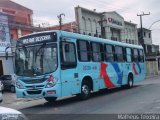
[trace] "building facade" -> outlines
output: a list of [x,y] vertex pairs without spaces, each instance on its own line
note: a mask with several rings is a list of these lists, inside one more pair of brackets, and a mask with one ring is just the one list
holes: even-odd
[[[66,23],[62,24],[61,29],[61,30],[71,32],[77,33],[78,31],[78,30],[76,22],[68,22],[70,23]],[[57,25],[53,26],[45,28],[47,30],[60,30],[60,25]]]
[[78,6],[79,7],[75,7],[75,12],[76,20],[78,27],[78,31],[79,33],[88,35],[100,37],[117,41],[125,42],[133,44],[138,44],[137,29],[137,25],[133,23],[125,21],[123,17],[116,12],[115,11],[111,12],[107,12],[99,13],[98,12],[89,10]]
[[142,28],[142,33],[143,33],[141,36],[141,28],[138,28],[138,39],[141,44],[142,45],[147,56],[152,56],[152,55],[156,56],[159,52],[159,45],[156,45],[152,44],[152,37],[151,30],[144,28]]
[[5,55],[6,47],[7,47],[11,45],[10,38],[10,34],[8,22],[8,17],[5,15],[1,13],[0,14],[0,75],[8,74],[12,74],[14,73],[13,58],[11,48],[7,49],[8,55],[8,60],[6,60],[6,53]]
[[[40,31],[44,29],[38,28],[33,26],[33,21],[32,19],[33,11],[25,7],[14,2],[10,0],[0,0],[0,75],[7,74],[13,74],[14,72],[14,58],[13,54],[14,50],[10,48],[6,49],[8,46],[15,46],[16,42],[18,39],[20,37],[24,35],[32,33],[36,31]],[[5,51],[9,52],[8,53],[8,60],[6,60],[6,56]]]
[[24,35],[29,34],[35,31],[39,31],[39,28],[34,27],[33,25],[33,21],[32,17],[33,15],[33,11],[30,9],[25,7],[10,0],[0,0],[0,12],[6,14],[8,17],[10,32],[11,40],[16,40],[20,37]]

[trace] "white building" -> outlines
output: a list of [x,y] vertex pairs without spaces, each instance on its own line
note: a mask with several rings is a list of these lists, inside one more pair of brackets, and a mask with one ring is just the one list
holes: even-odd
[[134,44],[138,44],[137,27],[137,25],[130,22],[128,22],[124,21],[124,18],[116,12],[115,11],[111,12],[109,12],[97,13],[96,11],[92,11],[78,6],[79,7],[75,7],[75,11],[76,21],[78,25],[79,33],[93,36],[102,37],[107,39],[111,39],[117,41],[126,42]]

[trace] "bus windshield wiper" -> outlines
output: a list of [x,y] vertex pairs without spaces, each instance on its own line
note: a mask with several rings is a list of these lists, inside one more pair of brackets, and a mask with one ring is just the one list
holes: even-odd
[[36,51],[35,55],[37,56],[37,54],[40,50],[46,46],[46,43],[44,43],[44,45],[43,43],[37,51]]

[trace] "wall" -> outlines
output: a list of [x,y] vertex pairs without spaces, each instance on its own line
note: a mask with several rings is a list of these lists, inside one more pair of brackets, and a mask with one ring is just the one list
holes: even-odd
[[5,53],[5,51],[6,47],[11,45],[10,40],[9,28],[8,23],[8,17],[6,15],[0,14],[0,64],[1,62],[0,69],[0,75],[7,74],[13,74],[14,72],[13,61],[12,61],[13,59],[12,52],[10,48],[8,49],[7,50],[9,54],[8,55],[8,60],[6,60]]
[[29,33],[32,33],[33,31],[34,30],[29,30],[25,27],[31,26],[33,25],[33,21],[32,18],[33,12],[32,10],[25,7],[10,0],[0,0],[0,11],[8,16],[9,23],[10,29],[10,35],[12,39],[13,40],[17,40],[20,36],[25,35]]
[[156,61],[146,61],[146,66],[147,76],[158,75],[158,62]]
[[33,24],[32,21],[32,17],[33,11],[21,5],[9,0],[0,0],[0,10],[1,12],[6,14],[10,16],[9,20],[10,19],[9,23],[10,22],[21,23],[28,25],[32,25]]
[[125,27],[123,31],[123,35],[121,36],[123,36],[123,40],[124,42],[134,44],[138,44],[138,40],[137,29],[137,25],[132,23],[128,22],[125,21],[125,26],[124,24]]
[[[123,17],[116,12],[107,12],[99,13],[95,11],[94,11],[79,7],[76,7],[75,9],[76,17],[76,21],[78,25],[79,33],[84,34],[85,32],[85,34],[93,36],[98,35],[98,37],[101,37],[102,35],[101,34],[103,33],[103,38],[110,39],[118,41],[126,42],[126,39],[134,41],[130,43],[137,44],[138,44],[137,27],[137,25],[132,23],[130,23],[126,24]],[[126,29],[128,31],[125,31],[125,27]],[[102,23],[102,27],[101,25]]]
[[97,34],[99,36],[101,36],[101,28],[100,23],[101,19],[99,14],[94,11],[91,11],[84,8],[78,7],[76,7],[75,10],[76,16],[75,14],[76,18],[76,21],[78,25],[79,33],[88,35],[95,36]]

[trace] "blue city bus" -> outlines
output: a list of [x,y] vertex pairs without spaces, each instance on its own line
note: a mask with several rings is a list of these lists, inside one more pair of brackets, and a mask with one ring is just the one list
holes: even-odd
[[144,52],[142,46],[124,43],[85,35],[74,33],[62,31],[45,31],[24,36],[19,39],[16,46],[15,57],[15,63],[17,79],[16,82],[16,94],[18,98],[44,98],[49,102],[54,102],[57,98],[66,96],[77,95],[82,99],[88,99],[91,93],[105,88],[109,89],[124,86],[130,88],[137,82],[144,80],[146,71],[145,66]]

